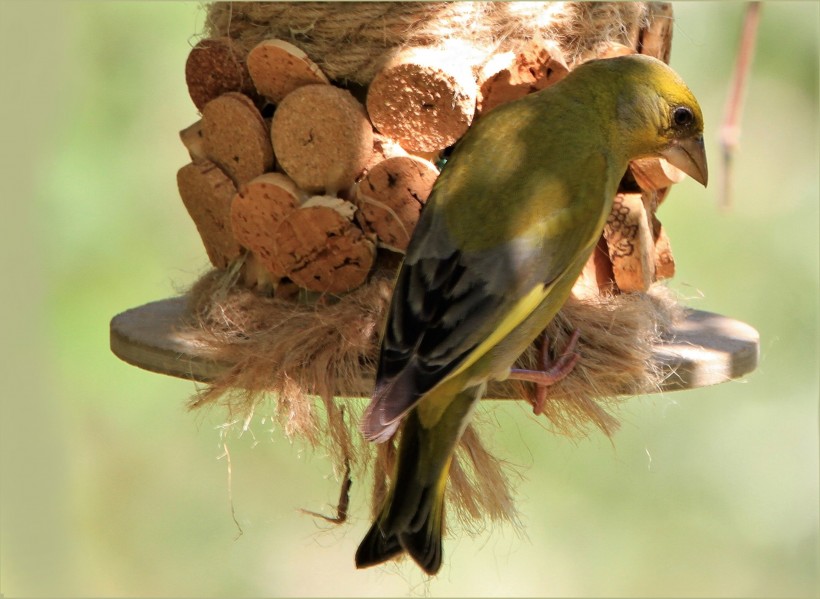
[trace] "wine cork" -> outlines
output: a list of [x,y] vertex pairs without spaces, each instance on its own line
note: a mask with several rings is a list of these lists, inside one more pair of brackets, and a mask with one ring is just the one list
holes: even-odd
[[180,131],[179,135],[182,142],[188,151],[190,157],[193,162],[207,160],[207,157],[204,144],[204,132],[201,119],[188,127]]
[[397,156],[385,160],[374,166],[356,186],[355,200],[359,209],[357,216],[365,231],[375,234],[382,246],[402,252],[406,249],[423,207],[438,176],[438,170],[428,161],[412,156]]
[[366,101],[368,114],[376,129],[396,141],[405,149],[412,152],[434,152],[452,145],[468,130],[475,112],[477,89],[470,65],[460,62],[457,53],[425,48],[414,48],[400,53],[386,63],[374,77],[369,86]]
[[230,223],[230,208],[236,189],[233,183],[217,165],[209,161],[204,161],[188,164],[180,169],[177,174],[178,189],[182,200],[200,235],[211,263],[218,268],[225,268],[241,254],[241,247],[233,235]]
[[604,294],[611,294],[614,290],[614,275],[611,261],[609,257],[607,242],[602,234],[572,290],[572,295],[578,299],[589,299]]
[[365,282],[375,260],[375,246],[353,222],[355,206],[338,198],[316,197],[307,201],[303,206],[287,215],[277,228],[276,234],[277,240],[276,255],[281,271],[287,273],[288,278],[301,287],[310,291],[340,293],[356,288]]
[[598,291],[597,284],[595,280],[595,274],[594,265],[591,255],[581,272],[581,273],[571,289],[571,294],[574,298],[584,300],[598,296]]
[[365,173],[385,159],[400,156],[407,156],[408,154],[401,146],[388,137],[377,132],[373,132],[373,150],[369,159],[364,168]]
[[596,47],[595,52],[598,59],[611,58],[628,55],[635,54],[636,52],[635,48],[613,41],[608,41]]
[[297,184],[300,188],[309,192],[333,194],[350,188],[369,160],[373,151],[373,131],[362,106],[348,91],[329,85],[318,84],[302,86],[288,94],[275,111],[272,122],[271,135],[274,151],[280,166]]
[[638,44],[639,52],[659,59],[668,64],[670,59],[673,24],[673,10],[670,2],[648,2],[648,26],[641,31]]
[[481,68],[478,106],[478,110],[482,114],[501,104],[520,98],[528,94],[545,88],[562,79],[569,71],[562,52],[556,43],[549,41],[533,41],[528,42],[519,52],[506,52],[495,56]]
[[277,278],[285,277],[287,273],[282,270],[274,258],[276,245],[276,232],[279,225],[299,204],[299,192],[292,180],[280,173],[265,173],[241,186],[232,203],[230,212],[232,232],[239,243],[250,250],[267,272]]
[[251,77],[257,91],[271,102],[278,104],[284,99],[286,95],[301,86],[312,84],[329,84],[328,80],[317,65],[300,49],[291,43],[277,39],[269,39],[258,43],[249,53],[247,59],[247,66]]
[[246,253],[245,259],[240,270],[239,281],[246,287],[255,290],[258,294],[265,295],[271,295],[276,285],[276,280],[265,267],[257,256],[253,252]]
[[654,241],[641,194],[633,193],[616,194],[611,213],[604,228],[604,236],[607,242],[609,256],[611,260],[615,282],[620,290],[624,292],[647,291],[655,277]]
[[206,104],[202,111],[202,124],[205,152],[208,158],[220,166],[238,186],[272,169],[274,164],[274,156],[265,122],[253,103],[248,97],[236,92],[230,92],[220,96]]
[[606,240],[602,233],[596,246],[590,258],[594,264],[595,278],[600,293],[605,294],[612,294],[615,290],[615,283],[613,265],[609,255],[608,245]]
[[301,288],[292,281],[288,279],[284,279],[277,282],[274,286],[274,297],[294,302],[300,300],[300,297],[304,297],[307,295],[304,289]]
[[642,189],[648,191],[657,191],[668,187],[683,180],[686,176],[684,172],[674,166],[664,159],[659,157],[650,157],[634,160],[630,164],[630,169],[635,180]]
[[665,229],[653,213],[652,217],[654,245],[655,266],[656,280],[672,278],[675,273],[675,263],[671,248],[671,244]]
[[186,80],[190,96],[197,109],[201,111],[208,102],[227,92],[240,92],[250,95],[255,95],[253,84],[245,62],[245,55],[239,46],[228,37],[202,39],[190,52],[186,62],[185,71]]
[[432,164],[436,164],[441,157],[443,151],[434,151],[428,152],[416,151],[408,152],[408,154],[412,155],[425,160]]

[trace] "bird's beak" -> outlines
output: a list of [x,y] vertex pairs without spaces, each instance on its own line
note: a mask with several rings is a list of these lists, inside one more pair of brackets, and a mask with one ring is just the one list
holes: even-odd
[[708,171],[704,143],[702,134],[698,136],[675,140],[665,149],[660,153],[668,162],[693,178],[705,187],[708,180]]

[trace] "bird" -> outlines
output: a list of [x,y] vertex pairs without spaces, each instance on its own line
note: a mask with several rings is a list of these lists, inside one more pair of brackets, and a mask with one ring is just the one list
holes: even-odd
[[374,393],[359,422],[365,439],[380,444],[399,434],[397,458],[385,502],[354,555],[357,569],[377,565],[406,553],[430,576],[441,569],[445,490],[454,450],[488,382],[516,378],[546,386],[565,375],[579,357],[572,346],[542,372],[512,369],[515,360],[540,335],[564,303],[601,234],[620,181],[632,159],[659,155],[706,187],[708,177],[701,107],[680,76],[664,62],[642,54],[583,62],[556,84],[495,108],[478,118],[454,147],[425,204],[400,267],[382,333]]

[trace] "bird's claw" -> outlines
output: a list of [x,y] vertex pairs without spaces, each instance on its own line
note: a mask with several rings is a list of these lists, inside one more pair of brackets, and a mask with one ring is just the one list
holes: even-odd
[[509,378],[518,380],[522,380],[535,383],[536,387],[533,403],[533,412],[537,415],[542,413],[547,399],[547,388],[565,378],[574,368],[580,358],[580,354],[576,352],[577,343],[580,336],[580,331],[576,329],[563,349],[560,356],[554,360],[550,357],[548,336],[544,333],[540,351],[540,370],[535,371],[519,369],[511,369]]

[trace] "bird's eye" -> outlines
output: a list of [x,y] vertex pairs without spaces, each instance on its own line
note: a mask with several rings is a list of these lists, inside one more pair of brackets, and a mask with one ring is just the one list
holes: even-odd
[[689,108],[681,106],[676,108],[673,113],[673,117],[675,125],[682,127],[686,126],[692,123],[694,116],[692,112]]

